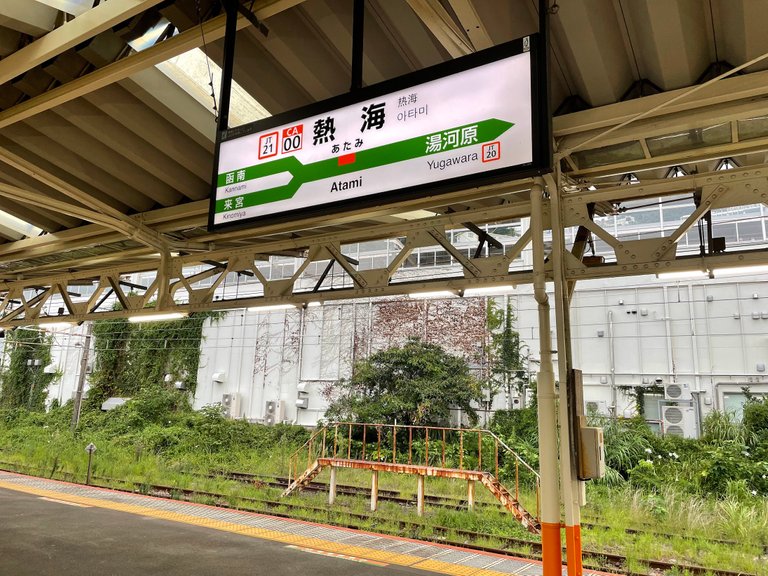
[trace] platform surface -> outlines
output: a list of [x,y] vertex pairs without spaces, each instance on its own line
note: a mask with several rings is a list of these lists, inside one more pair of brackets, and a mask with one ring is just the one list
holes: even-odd
[[[240,574],[361,576],[391,574],[418,574],[433,573],[460,576],[540,576],[543,566],[538,562],[447,546],[269,516],[55,481],[0,471],[0,576],[131,576],[146,575],[182,576]],[[585,575],[604,574],[586,570]]]

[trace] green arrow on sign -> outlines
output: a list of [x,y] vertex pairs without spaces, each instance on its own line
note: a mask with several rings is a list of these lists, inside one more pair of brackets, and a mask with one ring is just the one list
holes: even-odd
[[[428,151],[428,140],[432,134],[427,134],[413,138],[388,144],[354,153],[354,159],[349,163],[340,165],[339,160],[344,155],[304,165],[294,155],[246,168],[244,180],[240,180],[237,184],[258,178],[287,172],[293,177],[287,184],[241,195],[243,202],[236,208],[244,208],[274,202],[291,198],[303,184],[323,179],[339,177],[348,174],[434,154]],[[454,132],[461,134],[463,129],[476,128],[476,139],[464,144],[459,143],[449,150],[440,150],[441,153],[496,140],[514,124],[494,118],[442,131],[435,134]],[[215,213],[229,211],[232,207],[225,208],[225,202],[234,200],[230,198],[217,200]],[[217,181],[217,187],[226,186],[226,174],[219,174]]]

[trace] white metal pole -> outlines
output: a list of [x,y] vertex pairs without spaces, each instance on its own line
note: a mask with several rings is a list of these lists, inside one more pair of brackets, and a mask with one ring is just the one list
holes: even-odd
[[377,510],[378,506],[378,471],[374,470],[372,473],[371,494],[370,509],[373,513]]
[[424,512],[425,481],[425,477],[422,475],[417,475],[417,514],[419,517],[423,516]]
[[334,505],[335,501],[337,489],[337,468],[331,465],[330,475],[329,492],[328,501],[329,505]]
[[[583,576],[580,522],[580,508],[583,485],[578,479],[576,467],[577,463],[573,461],[571,449],[571,435],[569,411],[570,406],[568,390],[569,374],[572,364],[570,344],[570,320],[569,313],[570,299],[568,285],[565,276],[565,243],[563,231],[563,223],[560,212],[559,181],[553,184],[550,193],[550,207],[552,230],[552,254],[558,351],[559,393],[560,397],[559,408],[560,464],[562,501],[564,505],[567,570],[568,576]],[[612,363],[612,391],[615,396],[614,372]]]
[[542,536],[543,576],[560,576],[562,569],[562,561],[560,523],[560,496],[558,476],[557,419],[551,340],[550,309],[546,286],[545,261],[543,231],[543,185],[538,181],[533,186],[531,192],[531,216],[534,294],[538,307],[540,354],[540,370],[537,380],[537,386],[541,488],[541,524]]

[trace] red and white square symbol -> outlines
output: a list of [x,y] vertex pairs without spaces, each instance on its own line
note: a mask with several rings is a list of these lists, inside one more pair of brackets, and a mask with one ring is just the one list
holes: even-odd
[[494,142],[487,143],[482,146],[482,162],[489,162],[499,160],[501,156],[501,148],[499,140]]
[[283,129],[282,134],[282,153],[292,153],[299,150],[303,147],[303,124],[300,124]]
[[277,131],[260,136],[259,141],[258,158],[259,160],[271,157],[277,155],[278,151],[278,147],[279,133]]

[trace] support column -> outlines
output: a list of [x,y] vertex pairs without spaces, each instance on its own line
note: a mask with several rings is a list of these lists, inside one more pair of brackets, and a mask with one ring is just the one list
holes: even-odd
[[560,466],[562,498],[564,507],[567,568],[568,576],[582,576],[583,572],[580,526],[580,509],[582,497],[583,483],[578,480],[575,443],[579,441],[575,408],[572,404],[575,394],[568,388],[574,385],[570,374],[573,368],[570,331],[570,291],[565,276],[565,245],[562,216],[560,210],[560,196],[559,167],[555,166],[557,181],[550,179],[550,198],[552,233],[552,255],[556,310],[556,328],[558,351],[558,369],[560,385],[559,421],[560,443]]
[[335,501],[337,490],[337,468],[331,465],[330,474],[329,492],[328,501],[329,505],[333,505]]
[[363,87],[363,62],[364,40],[364,30],[365,0],[354,0],[353,7],[352,55],[352,77],[350,91],[356,91]]
[[540,371],[537,378],[537,388],[539,431],[539,443],[541,486],[541,513],[543,576],[560,576],[562,569],[561,536],[560,531],[560,494],[558,478],[558,455],[556,399],[552,361],[550,317],[550,307],[546,287],[545,261],[543,231],[543,199],[544,189],[539,179],[531,189],[531,218],[534,294],[538,307],[540,358]]
[[417,475],[417,514],[420,518],[424,513],[424,506],[425,484],[425,477],[422,475]]
[[371,493],[371,497],[370,509],[373,513],[377,510],[378,504],[378,478],[379,472],[375,470],[372,472]]
[[89,321],[87,325],[85,338],[81,352],[80,367],[77,386],[73,406],[73,413],[71,423],[71,430],[74,432],[78,425],[81,409],[82,400],[87,371],[91,339],[92,335],[93,323]]
[[475,504],[475,481],[471,479],[467,481],[467,492],[468,510],[473,511]]

